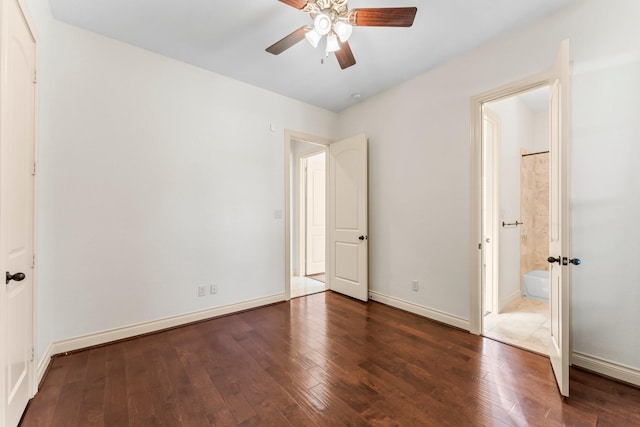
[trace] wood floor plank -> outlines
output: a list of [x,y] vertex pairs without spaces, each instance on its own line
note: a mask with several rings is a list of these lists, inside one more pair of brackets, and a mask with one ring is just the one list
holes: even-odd
[[67,365],[67,374],[61,389],[60,394],[51,423],[56,426],[75,426],[79,424],[77,419],[83,397],[83,393],[85,384],[87,369],[87,365],[89,352],[81,352],[59,361]]
[[87,372],[85,379],[86,383],[84,388],[82,401],[78,416],[77,424],[85,426],[104,426],[104,414],[103,410],[105,395],[106,377],[107,365],[105,348],[97,348],[88,351]]
[[426,320],[422,317],[373,302],[361,303],[329,291],[253,310],[54,358],[40,390],[25,413],[22,426],[332,426],[480,426],[640,426],[640,389],[571,368],[571,397],[563,400],[558,392],[548,358]]
[[106,347],[106,369],[108,373],[105,380],[105,397],[103,410],[104,412],[104,422],[106,426],[123,425],[127,425],[128,423],[127,381],[126,376],[126,363],[125,359],[124,346],[118,345]]

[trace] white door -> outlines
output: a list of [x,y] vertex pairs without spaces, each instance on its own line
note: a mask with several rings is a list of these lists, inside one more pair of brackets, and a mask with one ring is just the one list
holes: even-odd
[[332,290],[363,301],[368,301],[368,195],[367,136],[363,134],[330,144],[329,152],[329,267],[329,282]]
[[483,174],[482,204],[483,232],[483,249],[482,253],[483,259],[483,303],[484,313],[490,312],[497,313],[498,309],[498,285],[497,281],[499,269],[498,264],[498,237],[497,228],[498,224],[499,198],[499,150],[501,125],[499,116],[483,106],[483,163],[485,170]]
[[305,246],[305,270],[306,275],[311,275],[325,272],[325,258],[326,250],[325,241],[326,223],[325,219],[326,215],[325,191],[326,187],[326,154],[322,152],[306,159],[305,190],[306,235]]
[[553,71],[550,95],[550,215],[549,234],[550,292],[550,307],[551,339],[549,351],[550,359],[560,392],[564,396],[569,396],[569,323],[570,295],[569,272],[566,260],[569,253],[569,241],[568,210],[569,192],[567,167],[568,163],[570,128],[570,110],[569,87],[570,81],[569,42],[564,40],[561,45]]
[[2,5],[2,85],[0,90],[1,98],[0,169],[0,263],[4,281],[0,290],[1,304],[0,337],[3,341],[0,347],[2,409],[5,426],[16,426],[31,396],[33,333],[33,299],[32,295],[33,271],[34,155],[35,131],[35,40],[25,19],[17,0],[3,0]]

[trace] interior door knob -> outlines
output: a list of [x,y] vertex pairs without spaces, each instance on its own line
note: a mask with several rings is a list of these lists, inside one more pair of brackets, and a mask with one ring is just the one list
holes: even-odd
[[12,280],[17,281],[21,281],[25,279],[25,274],[21,272],[13,274],[11,274],[8,272],[6,272],[6,284],[10,284],[8,283]]
[[576,266],[581,264],[581,260],[578,258],[573,258],[575,259],[570,259],[569,261],[571,264],[576,265]]
[[357,238],[362,241],[363,241],[369,238],[367,237],[369,236],[367,236],[362,235]]
[[550,263],[556,263],[556,262],[560,264],[561,262],[561,257],[553,258],[555,257],[548,257],[547,260]]

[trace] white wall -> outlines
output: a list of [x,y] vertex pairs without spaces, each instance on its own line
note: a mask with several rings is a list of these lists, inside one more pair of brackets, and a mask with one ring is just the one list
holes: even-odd
[[548,111],[543,111],[534,113],[533,122],[533,144],[529,152],[543,152],[549,150],[549,112]]
[[[500,168],[500,182],[499,186],[500,200],[500,207],[499,218],[500,222],[512,223],[522,220],[520,213],[521,197],[521,148],[531,151],[534,141],[534,116],[530,109],[517,97],[513,97],[491,103],[486,106],[500,117],[501,129]],[[516,298],[520,296],[520,227],[512,226],[505,227],[499,226],[499,310],[503,309]]]
[[[284,127],[323,137],[332,137],[338,120],[336,114],[55,21],[45,0],[29,1],[40,35],[40,173],[39,248],[38,355],[40,359],[50,342],[223,305],[284,293],[284,223],[273,214],[284,207]],[[218,284],[218,294],[197,298],[197,284]],[[271,133],[270,122],[278,129]]]
[[[369,134],[370,208],[370,284],[374,291],[456,316],[469,319],[469,230],[470,180],[469,123],[470,97],[551,67],[561,39],[570,38],[574,66],[573,93],[573,255],[583,258],[584,264],[574,269],[573,298],[573,351],[640,369],[640,330],[637,326],[637,309],[640,305],[640,222],[640,169],[637,165],[640,154],[640,49],[640,3],[635,0],[582,1],[547,18],[496,40],[341,113],[340,118],[340,136],[363,132]],[[410,291],[410,279],[421,279],[420,293]]]

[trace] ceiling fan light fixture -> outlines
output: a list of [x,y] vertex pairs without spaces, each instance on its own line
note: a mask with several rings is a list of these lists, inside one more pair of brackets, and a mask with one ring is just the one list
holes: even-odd
[[322,37],[322,35],[317,32],[314,28],[312,28],[305,33],[305,37],[310,44],[315,48],[317,47]]
[[330,33],[332,34],[327,35],[326,46],[326,51],[327,53],[334,52],[340,50],[340,46],[338,42],[338,38],[335,33]]
[[321,35],[327,35],[331,31],[332,25],[332,21],[330,16],[324,13],[319,13],[314,20],[314,29]]
[[341,20],[338,20],[334,25],[334,30],[342,43],[346,42],[350,37],[353,31],[353,26]]

